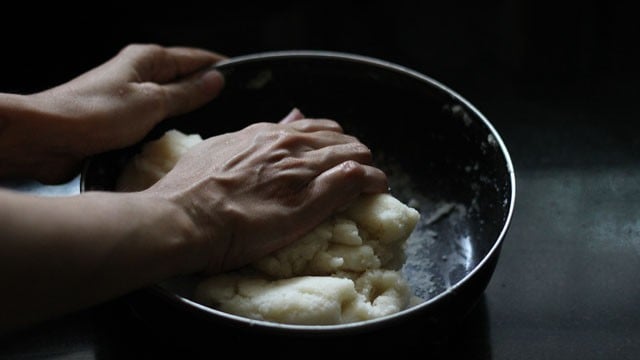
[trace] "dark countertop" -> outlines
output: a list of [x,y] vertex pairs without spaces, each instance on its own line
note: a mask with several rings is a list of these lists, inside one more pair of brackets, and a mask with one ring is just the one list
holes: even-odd
[[[638,52],[632,45],[640,32],[626,8],[587,1],[578,9],[554,9],[553,13],[533,2],[522,1],[508,4],[475,5],[471,8],[440,5],[433,11],[425,4],[414,11],[401,3],[386,16],[372,5],[357,13],[362,28],[350,27],[347,16],[335,16],[324,33],[314,27],[319,23],[308,6],[288,4],[259,16],[229,8],[220,22],[234,23],[250,32],[260,30],[261,37],[253,38],[218,25],[220,43],[175,31],[170,25],[152,34],[154,22],[147,21],[145,29],[137,29],[131,40],[179,43],[185,38],[232,55],[281,48],[317,48],[353,52],[378,57],[416,69],[448,85],[470,101],[494,124],[510,151],[515,167],[517,190],[515,212],[495,272],[478,306],[459,324],[438,334],[428,334],[418,325],[395,332],[385,330],[359,338],[374,348],[413,347],[425,351],[425,357],[452,358],[462,354],[471,359],[640,359],[640,112],[637,107]],[[219,346],[258,343],[261,338],[228,333],[214,334],[202,349],[136,316],[129,305],[135,294],[0,339],[0,358],[146,358],[197,354],[214,357]],[[112,53],[125,38],[123,32],[108,38],[85,58],[50,73],[41,83],[19,86],[18,75],[0,90],[31,89],[56,83]],[[77,180],[64,187],[46,188],[62,194],[77,191]],[[17,42],[8,45],[20,50],[27,49]],[[72,50],[71,42],[63,42],[62,49]],[[293,35],[285,31],[288,25],[298,31]],[[385,19],[386,32],[376,27]],[[319,340],[319,346],[332,345],[331,341]],[[193,19],[192,29],[203,23]],[[41,188],[22,185],[29,191]],[[345,5],[355,11],[357,4]],[[242,46],[224,37],[236,39]]]

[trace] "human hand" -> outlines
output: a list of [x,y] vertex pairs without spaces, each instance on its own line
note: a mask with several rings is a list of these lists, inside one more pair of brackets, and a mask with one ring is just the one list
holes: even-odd
[[210,138],[190,150],[167,175],[145,192],[168,199],[177,204],[191,217],[196,230],[196,238],[207,251],[200,251],[202,258],[198,268],[208,273],[215,273],[236,268],[256,260],[304,235],[337,210],[343,207],[363,192],[382,192],[388,189],[386,175],[372,165],[371,151],[355,138],[344,134],[339,124],[328,119],[304,119],[299,111],[295,110],[279,123],[258,123],[239,131]]
[[30,126],[13,126],[13,142],[28,144],[24,157],[34,164],[21,164],[35,172],[35,177],[46,182],[57,182],[74,174],[79,164],[85,157],[101,152],[130,145],[142,139],[157,123],[166,118],[193,110],[214,98],[223,86],[223,78],[217,71],[210,69],[211,65],[222,59],[220,55],[200,49],[181,47],[163,47],[156,45],[129,45],[109,61],[60,86],[29,96],[28,103],[37,107]]

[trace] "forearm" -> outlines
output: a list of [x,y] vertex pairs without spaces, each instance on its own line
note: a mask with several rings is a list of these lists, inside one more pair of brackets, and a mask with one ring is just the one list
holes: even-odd
[[36,178],[45,182],[58,182],[63,180],[75,171],[77,166],[83,155],[77,149],[75,143],[87,137],[78,136],[77,128],[68,119],[56,112],[44,101],[44,97],[37,94],[33,95],[21,95],[0,93],[0,178],[7,177]]
[[187,215],[169,202],[141,194],[91,193],[65,198],[45,198],[0,191],[0,294],[0,308],[3,314],[0,323],[0,332],[19,326],[89,306],[178,274],[193,272],[203,268],[206,254],[195,241],[194,228]]
[[24,176],[27,168],[31,167],[38,159],[31,157],[22,160],[22,153],[29,151],[29,143],[24,144],[24,140],[28,139],[27,132],[18,130],[20,126],[27,127],[28,123],[27,117],[29,112],[27,102],[25,97],[20,95],[6,94],[0,94],[0,177]]

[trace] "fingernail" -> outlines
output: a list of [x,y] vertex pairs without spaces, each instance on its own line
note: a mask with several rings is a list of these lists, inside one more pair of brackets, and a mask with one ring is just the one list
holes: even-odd
[[224,77],[218,70],[214,69],[210,69],[203,73],[201,77],[202,86],[205,92],[213,96],[217,95],[222,89],[224,86]]

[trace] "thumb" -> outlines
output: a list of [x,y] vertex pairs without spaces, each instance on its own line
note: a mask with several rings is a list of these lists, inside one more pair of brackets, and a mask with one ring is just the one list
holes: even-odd
[[224,77],[220,72],[212,68],[206,70],[176,81],[160,85],[164,89],[166,116],[170,117],[194,110],[210,101],[218,95],[224,86]]

